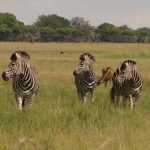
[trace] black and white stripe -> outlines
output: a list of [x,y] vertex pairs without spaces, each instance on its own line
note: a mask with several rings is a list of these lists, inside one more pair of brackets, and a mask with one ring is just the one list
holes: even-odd
[[[126,60],[121,64],[120,68],[117,69],[113,76],[113,86],[111,90],[111,98],[112,102],[115,102],[116,99],[117,104],[119,104],[120,96],[124,97],[123,98],[123,104],[125,105],[128,98],[130,100],[131,108],[132,110],[139,98],[139,96],[143,88],[143,81],[139,73],[137,72],[136,67],[136,62],[135,62],[131,60]],[[132,97],[135,97],[135,101],[133,101]]]
[[22,51],[15,51],[11,56],[11,61],[9,65],[8,66],[7,70],[2,73],[2,78],[6,81],[12,78],[13,82],[12,86],[15,93],[16,100],[18,108],[21,109],[26,105],[30,106],[31,105],[33,100],[38,92],[39,88],[39,84],[37,76],[37,73],[33,67],[30,67],[29,61],[30,57],[26,52]]
[[90,92],[92,97],[92,101],[94,101],[94,92],[96,87],[98,83],[98,76],[94,73],[92,65],[95,61],[94,57],[92,55],[88,53],[85,53],[80,56],[80,63],[78,67],[73,73],[75,77],[75,83],[78,95],[78,97],[81,102],[86,102],[86,97],[87,93],[89,93]]

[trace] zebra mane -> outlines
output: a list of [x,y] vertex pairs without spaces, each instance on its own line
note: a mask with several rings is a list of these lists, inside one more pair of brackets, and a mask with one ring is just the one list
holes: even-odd
[[83,53],[82,55],[81,53],[79,60],[84,61],[85,60],[85,56],[88,56],[90,60],[91,59],[94,63],[95,61],[95,60],[94,56],[89,53]]
[[119,73],[119,68],[117,68],[113,75],[113,79],[114,81],[117,77]]
[[12,61],[16,61],[17,60],[19,56],[24,59],[29,60],[30,58],[29,54],[28,54],[24,51],[15,51],[11,56],[10,58]]
[[131,67],[131,68],[136,70],[136,65],[137,63],[135,61],[131,60],[127,60],[123,61],[120,68],[123,68],[121,69],[126,68],[126,63],[128,63]]
[[135,61],[131,60],[127,60],[122,63],[127,63],[132,65],[136,65],[137,63]]

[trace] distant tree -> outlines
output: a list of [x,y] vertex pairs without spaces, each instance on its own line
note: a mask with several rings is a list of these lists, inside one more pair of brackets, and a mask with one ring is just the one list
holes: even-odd
[[45,16],[47,15],[42,15],[38,17],[37,22],[36,20],[35,25],[39,26],[40,27],[48,27],[56,29],[57,28],[70,27],[70,23],[69,20],[66,19],[62,17],[58,16],[54,14],[50,15]]
[[56,30],[52,28],[48,27],[41,27],[40,30],[41,40],[45,42],[54,41],[55,33],[56,35]]
[[24,25],[23,30],[22,28],[23,36],[24,41],[32,42],[36,41],[40,41],[41,40],[39,28],[37,26],[33,25]]
[[140,28],[136,30],[136,31],[138,35],[138,42],[140,42],[145,43],[150,42],[150,28],[142,27],[144,28]]
[[119,27],[118,28],[122,30],[126,29],[130,29],[127,25],[123,25]]
[[119,32],[118,28],[111,24],[107,23],[104,23],[99,26],[98,27],[96,31],[98,35],[99,41],[112,42],[114,42],[115,37],[118,36]]
[[56,34],[54,38],[55,38],[56,41],[60,41],[71,42],[72,40],[72,35],[73,29],[69,28],[57,28],[56,31],[57,34]]
[[21,28],[19,23],[14,15],[9,13],[0,13],[0,40],[15,40],[15,39],[21,32]]
[[125,28],[120,28],[121,32],[121,34],[120,41],[123,42],[133,43],[137,42],[138,38],[136,31],[131,29],[132,28],[127,27]]
[[83,27],[81,28],[86,27],[90,27],[89,21],[84,19],[85,18],[79,17],[75,17],[71,19],[70,23],[73,28],[80,28]]
[[0,41],[9,41],[10,40],[11,41],[13,37],[13,32],[11,28],[9,28],[5,25],[0,25]]

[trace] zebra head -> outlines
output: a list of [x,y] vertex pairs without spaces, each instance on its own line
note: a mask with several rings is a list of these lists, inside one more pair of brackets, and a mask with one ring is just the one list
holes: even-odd
[[73,73],[74,75],[74,76],[85,73],[92,69],[92,65],[95,61],[94,55],[93,57],[92,55],[88,53],[85,53],[81,55],[79,59],[80,61],[79,66],[75,69]]
[[96,61],[95,60],[94,56],[89,53],[85,53],[81,54],[81,55],[79,59],[81,62],[86,61],[90,64],[92,64]]
[[29,61],[30,57],[26,52],[22,51],[17,51],[13,53],[10,58],[11,62],[9,63],[8,67],[2,74],[2,76],[3,80],[7,81],[8,80],[11,78],[13,78],[22,74],[23,74],[24,70],[24,67],[27,66],[29,67],[28,59]]
[[126,80],[129,80],[131,78],[133,70],[136,70],[136,62],[135,62],[131,60],[127,60],[123,62],[118,70],[117,79],[118,84],[122,85],[121,84]]

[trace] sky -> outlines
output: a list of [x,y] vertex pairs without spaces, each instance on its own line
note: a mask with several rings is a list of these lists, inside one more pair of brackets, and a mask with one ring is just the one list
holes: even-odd
[[26,24],[31,24],[35,22],[39,15],[57,14],[59,16],[64,17],[68,19],[72,19],[74,17],[82,17],[89,21],[91,25],[96,26],[106,22],[111,23],[117,26],[126,25],[134,29],[142,27],[150,27],[150,0],[0,0],[0,12],[7,12],[12,13],[16,16],[18,20],[23,22]]

